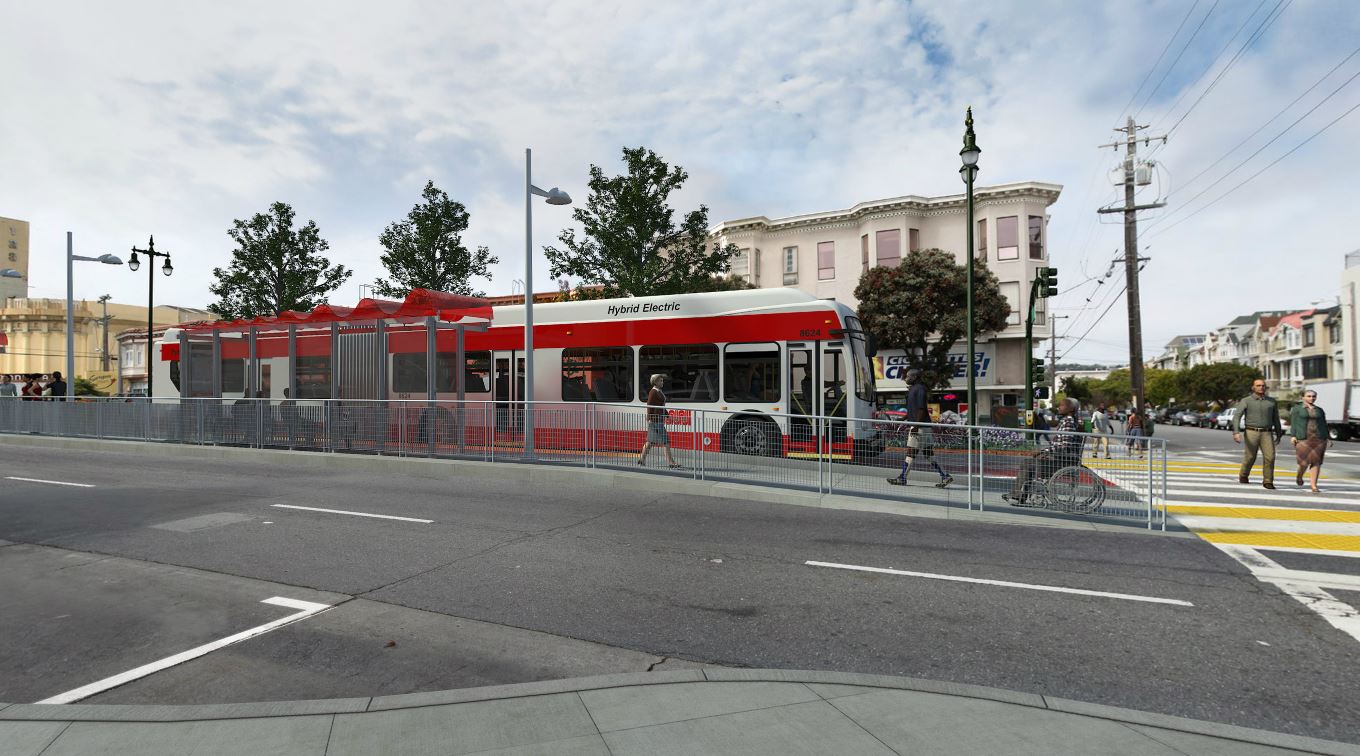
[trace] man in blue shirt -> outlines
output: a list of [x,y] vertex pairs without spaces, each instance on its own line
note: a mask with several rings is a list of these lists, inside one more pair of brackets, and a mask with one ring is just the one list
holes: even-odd
[[898,476],[886,480],[892,485],[906,485],[907,476],[916,457],[920,456],[926,460],[940,476],[940,482],[935,485],[939,488],[945,488],[953,482],[953,477],[946,473],[934,458],[931,442],[930,428],[926,425],[932,422],[928,409],[928,392],[921,380],[921,373],[919,369],[912,368],[906,372],[906,381],[909,386],[906,401],[907,422],[921,425],[913,425],[908,432],[907,444],[902,469]]

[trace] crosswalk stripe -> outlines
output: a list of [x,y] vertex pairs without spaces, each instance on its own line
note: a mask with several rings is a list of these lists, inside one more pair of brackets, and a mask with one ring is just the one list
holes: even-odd
[[[1272,503],[1287,501],[1306,503],[1348,505],[1360,505],[1360,501],[1355,497],[1350,497],[1315,495],[1298,496],[1282,495],[1272,491],[1269,495],[1259,495],[1243,492],[1210,492],[1169,490],[1167,504],[1192,505],[1201,503],[1198,499],[1209,498],[1243,500],[1266,500]],[[1262,489],[1262,494],[1267,493]]]
[[1245,532],[1290,534],[1351,536],[1360,537],[1360,523],[1281,520],[1263,520],[1226,517],[1206,517],[1191,515],[1179,515],[1176,520],[1197,534],[1202,534],[1217,532]]
[[1360,512],[1319,509],[1285,508],[1261,506],[1254,507],[1171,505],[1166,508],[1169,513],[1180,515],[1196,515],[1220,518],[1241,518],[1265,520],[1304,521],[1345,523],[1360,523]]
[[1218,544],[1236,544],[1256,547],[1283,546],[1309,549],[1313,551],[1360,551],[1360,535],[1316,534],[1258,531],[1221,531],[1196,533],[1204,540]]

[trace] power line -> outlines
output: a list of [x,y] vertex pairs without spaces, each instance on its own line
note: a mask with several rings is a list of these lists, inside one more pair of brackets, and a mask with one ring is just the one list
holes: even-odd
[[1147,73],[1137,89],[1128,102],[1119,112],[1118,117],[1123,118],[1135,101],[1152,75],[1157,69],[1164,57],[1199,4],[1200,0],[1196,0],[1188,11],[1173,34],[1168,40],[1161,53]]
[[1214,4],[1200,21],[1198,25],[1182,46],[1176,57],[1163,73],[1161,78],[1134,115],[1134,119],[1147,105],[1155,95],[1188,48],[1215,10],[1221,0],[1215,0]]
[[[1333,97],[1357,78],[1360,78],[1360,70],[1359,70],[1334,90],[1270,140],[1264,144],[1249,156],[1240,162],[1230,170],[1176,209],[1150,224],[1149,228],[1167,220],[1184,210],[1234,173],[1243,167],[1272,144],[1277,141]],[[1316,136],[1318,132],[1308,138],[1304,143]],[[1186,217],[1192,217],[1198,210]],[[1291,150],[1286,155],[1290,154],[1295,150]]]
[[1359,46],[1337,64],[1302,93],[1254,131],[1221,156],[1206,168],[1187,181],[1183,188],[1191,185],[1218,165],[1225,159],[1251,140],[1320,85],[1347,62],[1360,53]]
[[1357,103],[1325,126],[1254,174],[1238,184],[1206,205],[1157,232],[1158,235],[1172,228],[1202,212],[1233,193],[1289,156],[1356,110],[1360,108],[1360,103]]
[[[1127,284],[1110,302],[1106,309],[1076,341],[1067,348],[1059,359],[1064,359],[1069,355],[1104,318],[1127,290]],[[1062,338],[1068,338],[1065,333]]]
[[[1233,67],[1247,49],[1264,34],[1265,30],[1279,17],[1293,0],[1278,0],[1276,5],[1232,57],[1224,67],[1167,132],[1169,136],[1215,87]],[[1217,61],[1268,0],[1261,0],[1261,2],[1219,52],[1206,70],[1206,74],[1212,70]],[[1187,87],[1167,111],[1163,120],[1169,117],[1189,91]]]

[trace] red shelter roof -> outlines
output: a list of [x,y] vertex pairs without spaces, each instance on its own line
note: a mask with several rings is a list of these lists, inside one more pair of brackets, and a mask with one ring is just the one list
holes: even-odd
[[423,289],[413,289],[403,301],[364,298],[353,308],[323,304],[309,312],[285,311],[276,316],[185,324],[181,328],[190,333],[203,333],[215,331],[242,331],[254,328],[265,330],[279,330],[291,325],[316,326],[339,322],[360,322],[380,319],[412,321],[432,316],[448,322],[471,321],[490,321],[492,312],[491,304],[485,299]]

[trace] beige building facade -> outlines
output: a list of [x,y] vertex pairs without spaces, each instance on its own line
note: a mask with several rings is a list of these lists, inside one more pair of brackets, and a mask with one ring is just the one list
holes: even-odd
[[[896,266],[912,250],[938,248],[952,253],[962,265],[967,241],[965,196],[959,194],[939,197],[906,196],[862,202],[850,208],[774,219],[763,216],[726,221],[711,231],[716,242],[735,244],[741,251],[733,261],[732,272],[760,288],[791,287],[856,307],[855,289],[863,273],[875,266]],[[1047,209],[1058,199],[1062,186],[1047,183],[1026,182],[975,188],[975,251],[996,275],[1012,310],[1007,328],[996,334],[980,334],[974,361],[981,417],[1009,415],[1019,405],[1025,382],[1024,323],[1030,285],[1037,268],[1049,266]],[[878,390],[891,399],[906,391],[902,376],[909,359],[899,351],[883,350],[878,360]],[[950,357],[958,363],[955,381],[942,404],[951,409],[966,385],[965,346],[959,343]],[[1041,299],[1034,332],[1035,347],[1051,337],[1051,325]]]
[[[5,351],[0,356],[0,374],[49,374],[55,371],[65,371],[66,355],[65,299],[25,298],[8,298],[0,309],[0,333],[5,334]],[[98,373],[116,374],[118,365],[115,338],[119,332],[139,325],[145,330],[147,307],[89,300],[76,300],[73,310],[76,377],[89,377]],[[208,311],[170,306],[155,307],[155,323],[165,325],[216,318]]]
[[30,243],[30,227],[26,221],[0,217],[0,271],[6,271],[8,275],[0,275],[0,303],[11,297],[26,297],[29,271]]

